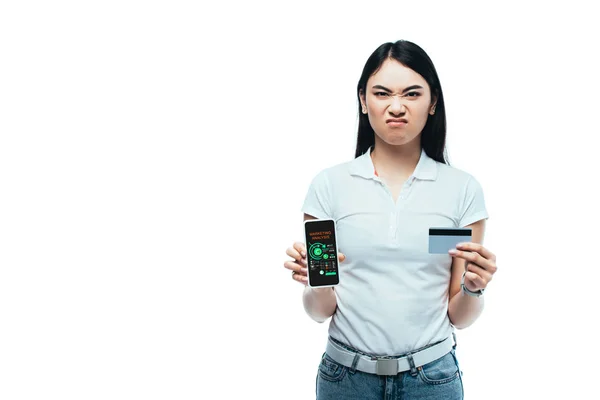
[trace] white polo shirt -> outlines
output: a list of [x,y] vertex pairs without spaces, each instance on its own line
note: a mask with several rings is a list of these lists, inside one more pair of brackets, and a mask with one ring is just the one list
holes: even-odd
[[336,221],[339,251],[346,255],[346,260],[339,265],[339,285],[335,287],[338,308],[330,320],[329,335],[363,352],[379,355],[399,355],[447,338],[454,329],[447,315],[452,258],[448,255],[433,255],[428,253],[429,227],[462,227],[488,217],[481,185],[468,173],[431,159],[422,151],[416,169],[403,186],[396,204],[382,180],[375,173],[370,150],[353,160],[324,169],[312,180],[301,211],[317,218],[332,218]]

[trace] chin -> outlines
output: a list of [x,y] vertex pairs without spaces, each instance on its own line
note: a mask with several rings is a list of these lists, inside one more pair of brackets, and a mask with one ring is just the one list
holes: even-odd
[[385,138],[384,139],[385,142],[390,145],[396,145],[394,146],[407,144],[411,142],[416,138],[414,137],[410,137],[405,135],[397,136],[399,135],[395,135],[393,136],[389,136]]

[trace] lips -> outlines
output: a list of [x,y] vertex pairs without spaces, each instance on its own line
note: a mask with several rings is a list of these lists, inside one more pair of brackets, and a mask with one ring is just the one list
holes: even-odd
[[409,122],[405,119],[390,119],[386,120],[386,123],[405,123]]

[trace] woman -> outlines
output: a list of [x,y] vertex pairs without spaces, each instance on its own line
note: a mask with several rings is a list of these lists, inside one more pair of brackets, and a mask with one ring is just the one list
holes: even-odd
[[[313,179],[303,205],[304,219],[332,218],[336,221],[340,268],[340,284],[332,288],[304,288],[303,301],[306,311],[314,320],[322,322],[331,317],[328,342],[317,373],[317,399],[463,399],[462,379],[455,352],[454,328],[462,329],[472,324],[483,310],[483,293],[496,270],[496,256],[482,245],[487,214],[481,186],[471,175],[448,165],[444,157],[446,132],[444,98],[434,65],[424,50],[410,41],[382,44],[368,59],[358,84],[359,122],[355,159],[323,170]],[[428,254],[429,232],[430,227],[466,227],[472,229],[472,239],[445,254]],[[293,259],[284,263],[296,281],[307,285],[306,250],[304,243],[295,243],[285,253]]]

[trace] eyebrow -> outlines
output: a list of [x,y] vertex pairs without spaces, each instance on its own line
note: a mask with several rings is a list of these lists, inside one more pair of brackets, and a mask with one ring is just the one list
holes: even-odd
[[[419,85],[413,85],[406,88],[401,92],[404,93],[410,90],[415,89],[423,89],[423,87]],[[391,90],[383,86],[379,85],[375,85],[374,84],[373,89],[380,89],[389,93],[393,92]]]

